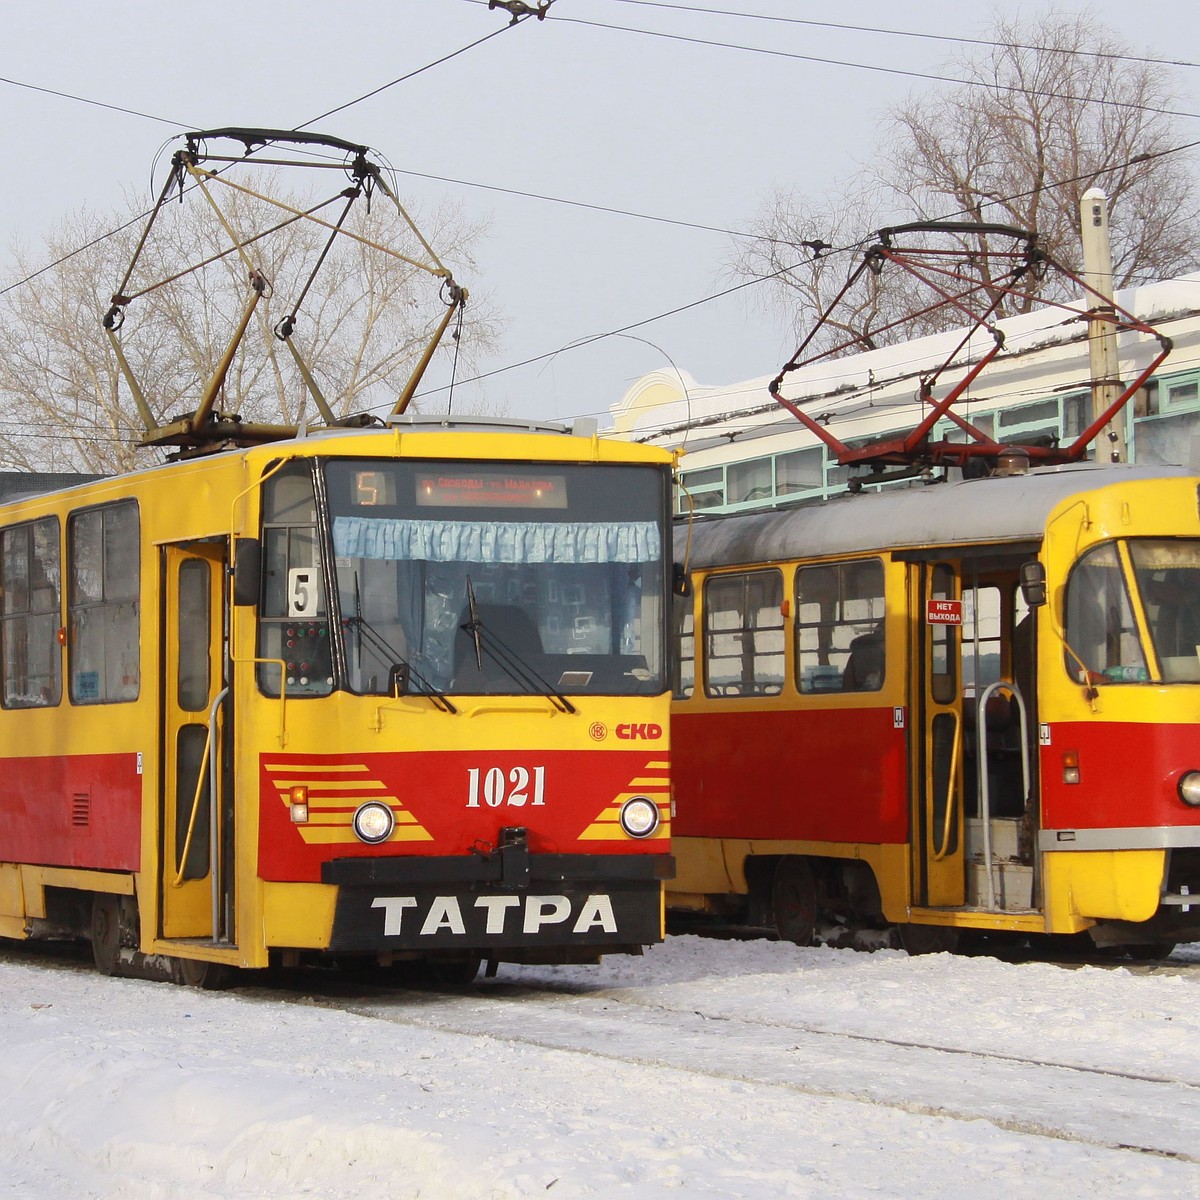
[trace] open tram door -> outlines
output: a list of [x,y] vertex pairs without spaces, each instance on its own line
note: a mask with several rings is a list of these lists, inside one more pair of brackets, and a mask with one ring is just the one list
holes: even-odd
[[913,688],[912,763],[912,904],[922,908],[958,907],[965,903],[965,881],[963,819],[963,702],[958,667],[959,634],[963,609],[958,568],[949,562],[915,562],[910,577],[910,607],[917,619],[912,622]]
[[[924,921],[922,948],[952,948],[959,927],[1038,930],[1039,886],[1033,844],[1037,818],[1036,761],[1033,744],[1036,721],[1036,655],[1033,643],[1034,616],[1017,585],[1036,546],[965,547],[953,558],[945,551],[906,554],[910,564],[912,729],[911,781],[912,875],[911,903]],[[953,927],[933,916],[935,909],[945,921],[953,910]]]
[[163,589],[162,634],[163,687],[161,705],[162,745],[162,800],[160,812],[159,933],[165,939],[190,939],[205,943],[233,943],[232,797],[227,777],[229,755],[222,715],[226,693],[226,540],[220,539],[162,548]]

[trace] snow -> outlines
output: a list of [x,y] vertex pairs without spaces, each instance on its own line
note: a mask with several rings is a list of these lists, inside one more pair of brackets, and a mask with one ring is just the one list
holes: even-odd
[[22,948],[0,949],[0,1196],[59,1198],[290,1197],[487,1198],[552,1197],[852,1197],[1175,1196],[1200,1194],[1200,964],[1200,948],[1183,948],[1169,964],[1145,972],[938,955],[925,957],[680,936],[638,958],[612,958],[593,968],[508,967],[467,989],[411,990],[353,979],[249,982],[215,993],[135,980],[105,979],[67,960],[41,960]]

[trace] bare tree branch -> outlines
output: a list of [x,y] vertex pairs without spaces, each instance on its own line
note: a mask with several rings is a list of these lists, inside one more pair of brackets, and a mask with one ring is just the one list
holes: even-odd
[[[1074,271],[1080,269],[1079,203],[1086,190],[1097,185],[1108,194],[1116,286],[1120,287],[1175,276],[1200,266],[1200,215],[1193,162],[1184,155],[1165,153],[1186,140],[1166,112],[1177,99],[1163,67],[1116,57],[1129,50],[1090,15],[1050,12],[1031,22],[999,13],[986,37],[999,44],[965,53],[951,65],[968,86],[915,95],[888,113],[883,146],[869,175],[849,180],[843,200],[813,204],[789,191],[769,196],[753,227],[757,239],[736,246],[730,268],[740,278],[775,278],[768,299],[799,332],[811,326],[845,279],[845,256],[811,259],[801,243],[819,238],[843,247],[883,225],[950,218],[1008,225],[1037,232],[1049,253]],[[884,275],[864,301],[844,311],[843,332],[852,332],[860,348],[875,344],[879,327],[907,313],[914,318],[882,336],[891,341],[962,323],[957,313],[915,315],[929,302]],[[987,276],[988,236],[966,233],[958,238],[963,264],[980,279],[989,298],[995,298],[997,281]],[[996,316],[1029,310],[1037,300],[1006,297]],[[1062,285],[1050,275],[1042,286],[1044,298],[1062,298]]]
[[[77,470],[113,474],[160,458],[160,452],[136,450],[142,427],[100,320],[142,230],[138,226],[101,241],[0,299],[0,465],[27,470]],[[357,241],[339,237],[311,287],[292,335],[336,415],[390,409],[443,311],[437,279],[399,259],[372,252]],[[245,263],[234,253],[128,304],[119,337],[156,418],[164,422],[192,410],[228,343],[249,293]],[[293,424],[317,414],[293,358],[273,332],[292,308],[328,233],[302,220],[253,245],[249,253],[271,282],[215,407],[249,421]],[[209,206],[177,205],[160,217],[130,287],[135,291],[226,249],[229,242]],[[465,220],[457,206],[445,206],[424,219],[425,230],[442,258],[469,279],[475,270],[473,247],[484,227]],[[67,218],[36,258],[57,258],[129,218],[125,215],[80,213]],[[485,299],[472,295],[459,352],[467,363],[493,345],[498,324]],[[243,235],[278,223],[278,211],[239,195],[228,206]],[[372,240],[393,245],[408,229],[379,204],[369,218]],[[16,249],[14,277],[29,275],[34,256]]]

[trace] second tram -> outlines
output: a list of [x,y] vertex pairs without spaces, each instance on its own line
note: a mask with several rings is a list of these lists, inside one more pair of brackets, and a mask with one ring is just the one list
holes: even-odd
[[669,886],[669,908],[769,927],[797,943],[888,929],[913,951],[954,948],[964,933],[1088,935],[1098,946],[1159,952],[1200,934],[1200,480],[1181,469],[1078,464],[857,496],[766,513],[701,520],[679,528],[677,552],[689,554],[694,596],[675,605],[679,660],[673,720],[678,875]]

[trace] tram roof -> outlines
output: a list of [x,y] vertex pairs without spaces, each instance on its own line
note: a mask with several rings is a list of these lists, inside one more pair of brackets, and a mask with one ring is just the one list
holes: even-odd
[[[718,566],[885,550],[939,546],[999,545],[1042,540],[1048,514],[1067,497],[1122,482],[1190,475],[1183,467],[1085,463],[1037,469],[1022,475],[998,476],[848,496],[764,512],[698,518],[692,525],[688,565],[698,570]],[[676,558],[683,558],[689,522],[680,520],[675,530]]]

